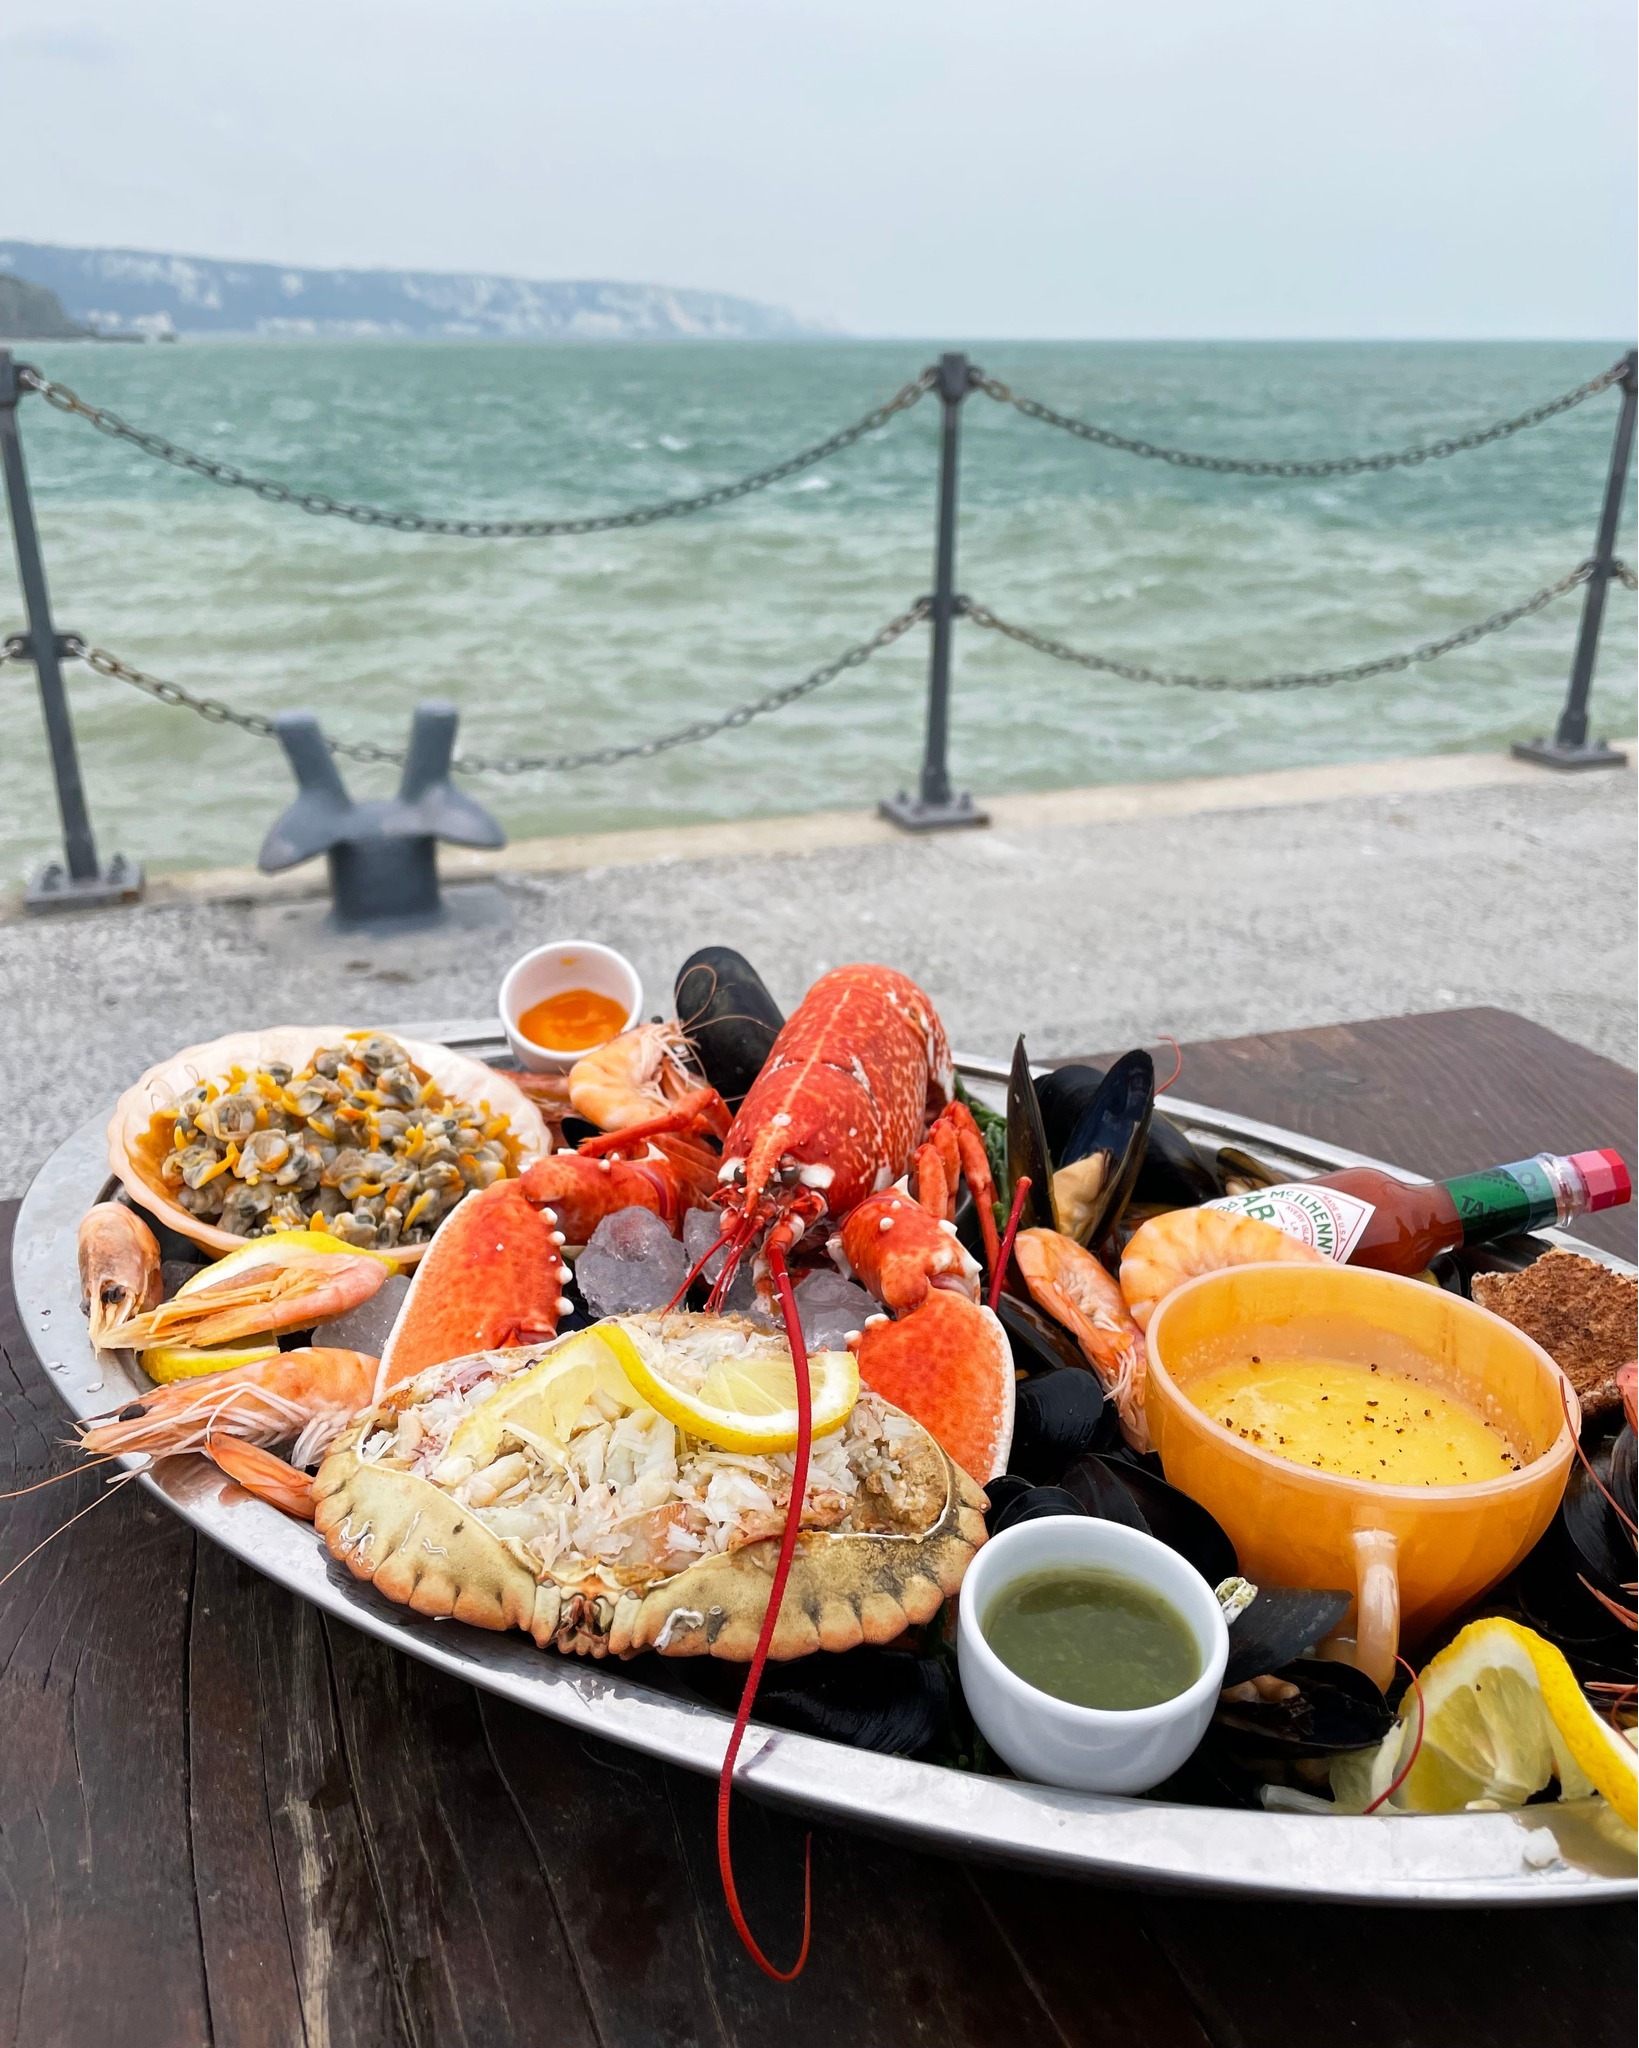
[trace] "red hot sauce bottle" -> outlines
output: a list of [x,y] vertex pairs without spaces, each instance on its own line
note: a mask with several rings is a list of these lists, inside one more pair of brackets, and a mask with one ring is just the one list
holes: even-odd
[[1356,1167],[1227,1198],[1210,1205],[1267,1220],[1339,1262],[1413,1276],[1422,1272],[1439,1252],[1564,1223],[1579,1215],[1625,1204],[1632,1198],[1631,1178],[1621,1156],[1611,1149],[1564,1155],[1541,1153],[1529,1159],[1442,1181],[1412,1184],[1375,1167]]

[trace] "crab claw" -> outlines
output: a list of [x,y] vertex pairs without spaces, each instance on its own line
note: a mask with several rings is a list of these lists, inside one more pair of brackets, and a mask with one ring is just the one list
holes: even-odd
[[930,1214],[900,1187],[867,1198],[849,1215],[831,1245],[834,1257],[896,1316],[920,1308],[932,1288],[952,1290],[976,1302],[979,1295],[980,1268],[956,1236],[954,1225]]
[[871,1320],[854,1348],[862,1383],[920,1422],[958,1465],[981,1485],[1006,1469],[1014,1422],[1015,1370],[1005,1330],[995,1315],[961,1293],[936,1285],[926,1288],[922,1305],[897,1321]]

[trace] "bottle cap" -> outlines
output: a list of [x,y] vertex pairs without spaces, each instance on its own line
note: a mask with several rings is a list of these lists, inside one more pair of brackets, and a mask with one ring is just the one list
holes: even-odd
[[1632,1197],[1632,1180],[1628,1169],[1620,1154],[1611,1148],[1570,1154],[1571,1162],[1581,1176],[1588,1190],[1588,1210],[1598,1211],[1628,1203]]

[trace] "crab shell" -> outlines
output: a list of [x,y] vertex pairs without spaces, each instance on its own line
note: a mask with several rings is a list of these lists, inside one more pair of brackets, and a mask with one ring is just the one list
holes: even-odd
[[[750,1662],[762,1624],[779,1546],[771,1537],[698,1562],[645,1588],[622,1585],[592,1572],[571,1581],[537,1575],[469,1509],[424,1478],[363,1461],[356,1446],[378,1423],[373,1410],[340,1436],[314,1479],[315,1526],[336,1558],[388,1598],[429,1617],[457,1619],[485,1629],[524,1629],[542,1647],[600,1658],[655,1650],[667,1656],[711,1655],[729,1662]],[[920,1432],[911,1490],[940,1503],[931,1523],[917,1533],[806,1531],[799,1537],[769,1654],[777,1660],[892,1641],[909,1627],[930,1621],[958,1587],[984,1537],[984,1495],[925,1432]]]
[[[299,1070],[320,1050],[361,1034],[356,1026],[281,1026],[233,1034],[182,1050],[147,1070],[118,1100],[107,1130],[109,1165],[138,1207],[173,1231],[218,1255],[254,1242],[196,1217],[176,1203],[162,1180],[152,1136],[153,1116],[199,1080],[219,1080],[236,1064],[249,1070],[279,1061]],[[379,1028],[403,1047],[414,1065],[433,1079],[445,1095],[472,1106],[487,1101],[494,1112],[508,1117],[521,1171],[547,1150],[547,1134],[541,1114],[508,1076],[446,1046],[409,1038],[387,1026]],[[427,1250],[427,1243],[394,1246],[393,1255],[400,1270],[410,1267]]]

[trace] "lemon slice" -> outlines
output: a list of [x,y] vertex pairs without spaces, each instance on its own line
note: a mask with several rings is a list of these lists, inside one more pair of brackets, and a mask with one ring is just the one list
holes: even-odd
[[278,1344],[271,1340],[251,1340],[213,1347],[161,1346],[145,1351],[141,1357],[142,1368],[149,1378],[162,1384],[188,1378],[201,1377],[255,1363],[278,1354]]
[[[1400,1811],[1452,1814],[1477,1803],[1518,1807],[1557,1777],[1563,1799],[1600,1792],[1627,1827],[1634,1828],[1639,1804],[1639,1760],[1632,1746],[1587,1702],[1562,1652],[1529,1629],[1500,1617],[1470,1623],[1420,1674],[1425,1716],[1424,1742],[1408,1775],[1387,1806]],[[1415,1739],[1417,1700],[1410,1688],[1400,1707],[1401,1724],[1376,1751],[1334,1759],[1331,1782],[1339,1803],[1359,1810],[1394,1782]]]
[[194,1274],[177,1289],[178,1295],[187,1295],[268,1263],[269,1250],[284,1256],[353,1255],[378,1259],[392,1270],[397,1262],[390,1254],[350,1245],[324,1232],[307,1228],[264,1234]]
[[[768,1454],[795,1450],[799,1438],[795,1371],[788,1349],[773,1339],[765,1350],[736,1345],[729,1354],[705,1362],[697,1386],[685,1387],[665,1372],[663,1364],[652,1361],[618,1322],[597,1326],[643,1399],[687,1434],[734,1452]],[[853,1354],[845,1351],[820,1351],[808,1355],[813,1437],[817,1438],[841,1428],[859,1397],[859,1378]]]
[[538,1362],[475,1407],[453,1430],[436,1478],[450,1460],[470,1460],[474,1470],[489,1464],[508,1430],[561,1450],[591,1402],[610,1420],[645,1405],[608,1338],[610,1325],[573,1332],[554,1345]]

